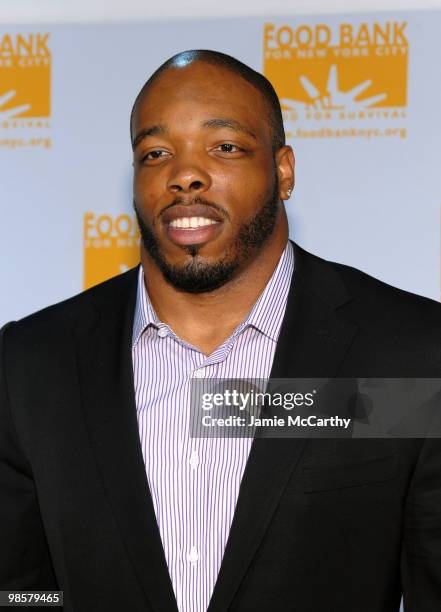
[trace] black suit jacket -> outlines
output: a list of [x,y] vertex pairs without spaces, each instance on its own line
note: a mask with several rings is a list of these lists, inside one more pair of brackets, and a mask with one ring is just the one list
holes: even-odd
[[[131,364],[131,335],[136,292],[137,268],[74,297],[3,328],[1,335],[0,436],[0,589],[63,589],[65,612],[173,611],[177,609],[149,491],[138,434]],[[346,439],[254,439],[245,471],[231,530],[209,611],[398,612],[402,590],[407,612],[438,612],[441,608],[441,441],[432,439],[358,440]],[[393,288],[350,267],[325,261],[295,246],[295,271],[271,373],[272,377],[440,377],[441,368],[441,305]]]

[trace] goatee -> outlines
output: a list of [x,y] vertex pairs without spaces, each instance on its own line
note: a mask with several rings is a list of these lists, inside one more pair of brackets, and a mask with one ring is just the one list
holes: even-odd
[[[182,247],[192,258],[183,265],[172,265],[168,263],[164,256],[154,232],[150,226],[145,223],[134,201],[134,209],[138,221],[142,243],[145,249],[161,271],[166,281],[179,290],[191,293],[199,293],[210,292],[220,287],[232,279],[237,269],[259,251],[274,231],[277,219],[279,203],[279,193],[277,177],[275,177],[272,191],[269,197],[259,211],[247,222],[242,225],[235,240],[226,253],[219,261],[212,263],[206,261],[198,256],[200,245],[187,245]],[[200,196],[193,198],[192,203],[211,204],[206,200]]]

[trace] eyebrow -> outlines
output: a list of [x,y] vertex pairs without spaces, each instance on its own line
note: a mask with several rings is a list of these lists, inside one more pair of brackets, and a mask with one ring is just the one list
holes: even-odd
[[[257,140],[255,133],[246,126],[234,119],[230,118],[213,118],[202,123],[202,127],[210,129],[223,128],[227,128],[237,132],[241,132],[250,136],[255,140]],[[158,124],[142,129],[136,136],[132,145],[134,150],[142,140],[147,137],[166,134],[168,131],[164,125]]]
[[149,136],[153,136],[165,134],[168,131],[166,127],[160,124],[156,125],[150,126],[141,130],[136,136],[132,144],[134,150],[140,142],[145,138]]
[[250,136],[255,140],[257,140],[256,134],[246,126],[234,119],[230,118],[214,118],[204,122],[201,127],[208,128],[220,128],[224,127],[235,131],[244,133]]

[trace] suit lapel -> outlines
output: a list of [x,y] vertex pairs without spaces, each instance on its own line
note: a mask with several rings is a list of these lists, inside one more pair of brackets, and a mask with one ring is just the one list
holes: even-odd
[[339,275],[327,262],[308,253],[293,243],[295,255],[295,266],[285,314],[273,363],[271,377],[308,378],[333,377],[337,375],[342,360],[358,328],[355,324],[345,319],[341,312],[342,307],[351,300]]
[[131,349],[133,318],[136,300],[137,268],[122,277],[120,291],[102,289],[96,304],[96,310],[88,325],[82,324],[77,333],[78,360],[85,418],[91,443],[118,529],[124,541],[128,555],[152,609],[156,611],[178,611],[167,566],[147,480],[139,438],[134,391]]
[[[336,310],[350,299],[337,273],[326,262],[310,255],[295,244],[295,269],[288,298],[286,312],[282,325],[272,367],[271,378],[285,378],[334,377],[356,332],[356,326],[339,317]],[[241,485],[235,512],[221,567],[209,607],[208,612],[224,612],[230,604],[266,532],[284,489],[301,456],[306,444],[306,439],[272,439],[256,437],[253,442]]]

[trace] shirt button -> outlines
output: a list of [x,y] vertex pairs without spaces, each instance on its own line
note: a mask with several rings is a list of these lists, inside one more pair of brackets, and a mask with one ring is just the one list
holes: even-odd
[[162,338],[165,338],[168,334],[167,330],[164,328],[160,328],[158,331],[158,336]]
[[191,563],[197,563],[199,560],[199,556],[197,548],[194,546],[192,546],[190,551],[188,555],[187,556],[187,560]]
[[194,371],[194,377],[197,378],[204,378],[205,376],[205,372],[201,369]]
[[198,467],[199,463],[199,459],[198,452],[195,450],[194,450],[191,455],[189,463],[192,468],[192,469],[196,469]]

